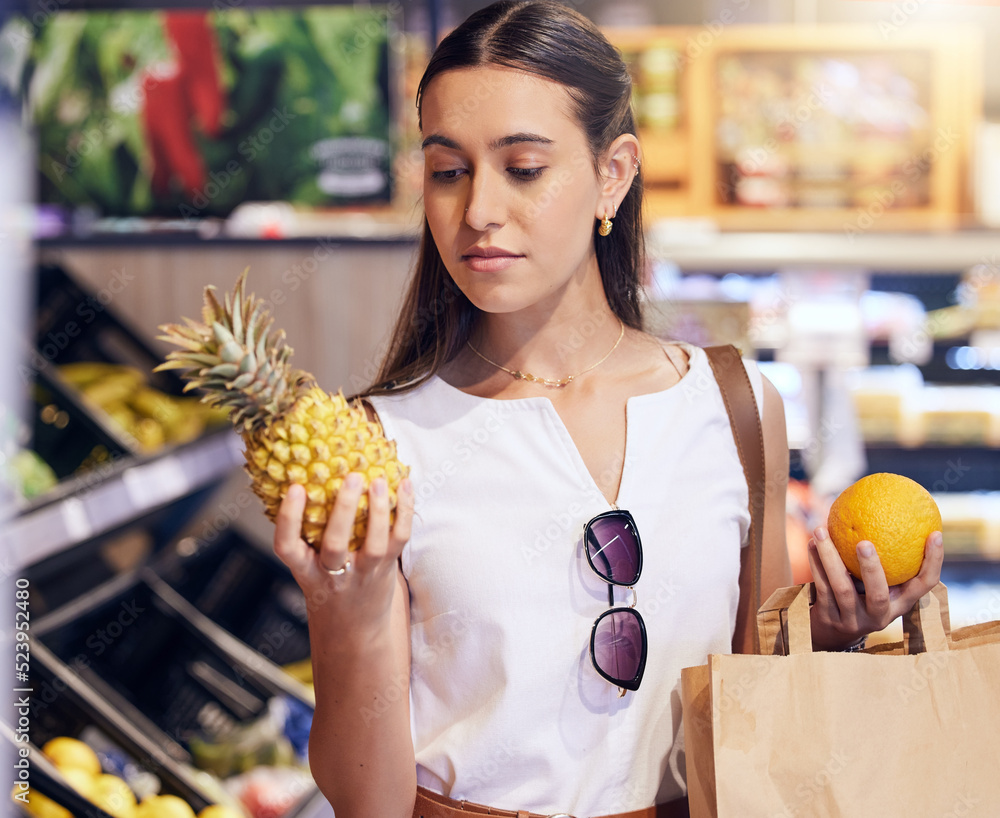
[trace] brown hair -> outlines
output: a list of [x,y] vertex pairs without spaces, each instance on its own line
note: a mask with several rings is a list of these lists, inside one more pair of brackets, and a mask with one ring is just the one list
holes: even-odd
[[[419,84],[416,101],[419,119],[422,96],[433,79],[447,70],[495,65],[520,69],[563,84],[574,103],[576,117],[586,135],[597,171],[598,158],[620,134],[637,133],[631,105],[632,82],[621,56],[592,22],[577,12],[552,0],[501,0],[477,12],[448,35],[435,50]],[[479,311],[454,284],[438,252],[425,217],[416,267],[375,384],[366,394],[379,394],[413,387],[426,380],[457,354],[471,335],[479,316]],[[641,215],[642,179],[638,174],[618,209],[611,235],[595,239],[595,250],[605,292],[612,310],[627,326],[640,328],[640,281],[644,260],[644,238]]]

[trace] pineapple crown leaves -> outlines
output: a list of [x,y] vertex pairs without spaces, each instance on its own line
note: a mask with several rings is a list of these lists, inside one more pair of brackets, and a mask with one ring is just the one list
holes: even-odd
[[270,332],[273,321],[262,300],[252,294],[247,298],[245,287],[248,270],[244,270],[231,293],[226,293],[221,304],[212,285],[205,288],[201,323],[184,317],[184,324],[168,324],[159,326],[164,335],[158,337],[177,346],[155,370],[182,370],[180,374],[188,382],[184,391],[199,389],[205,391],[202,402],[231,408],[230,418],[239,430],[252,431],[265,427],[271,418],[285,413],[295,401],[302,384],[311,382],[311,376],[291,368],[289,361],[293,350],[285,341],[285,331]]

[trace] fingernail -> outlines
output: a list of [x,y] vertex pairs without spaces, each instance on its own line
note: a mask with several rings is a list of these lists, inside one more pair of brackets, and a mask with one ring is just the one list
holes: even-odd
[[871,543],[863,542],[858,544],[857,549],[858,555],[863,558],[869,558],[875,555],[875,551],[874,547]]
[[387,485],[384,478],[378,477],[372,483],[372,490],[374,495],[381,497],[387,495]]
[[943,548],[943,537],[942,532],[936,531],[931,534],[931,543],[932,547],[937,548]]
[[404,478],[402,482],[400,483],[399,490],[403,493],[407,495],[411,495],[413,491],[412,484],[410,478]]
[[363,480],[362,475],[352,471],[345,479],[345,487],[351,490],[357,490],[361,488]]
[[814,535],[817,540],[823,540],[827,539],[828,533],[824,526],[820,526],[815,529]]

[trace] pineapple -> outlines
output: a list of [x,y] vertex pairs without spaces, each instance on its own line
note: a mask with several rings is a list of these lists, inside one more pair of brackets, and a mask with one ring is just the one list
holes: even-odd
[[[290,484],[299,483],[306,488],[307,500],[301,533],[304,540],[317,549],[332,503],[346,476],[353,471],[363,474],[365,489],[376,477],[386,477],[390,504],[394,516],[397,488],[409,469],[397,460],[395,443],[386,439],[379,423],[369,421],[363,405],[349,403],[340,391],[334,396],[319,388],[311,374],[290,368],[291,348],[286,344],[284,331],[269,332],[273,319],[256,295],[245,296],[246,270],[221,305],[212,286],[205,288],[202,323],[185,318],[185,324],[162,325],[160,338],[178,346],[156,370],[178,369],[188,382],[184,390],[200,389],[205,392],[202,402],[229,409],[229,417],[244,440],[246,464],[254,492],[263,500],[267,516],[273,521]],[[349,549],[358,550],[364,540],[368,509],[366,492],[359,505]]]

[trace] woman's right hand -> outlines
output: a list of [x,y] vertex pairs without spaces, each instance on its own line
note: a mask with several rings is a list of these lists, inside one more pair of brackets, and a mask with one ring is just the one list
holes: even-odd
[[[305,488],[299,485],[290,485],[275,521],[274,552],[290,570],[306,597],[310,618],[325,608],[347,632],[364,639],[365,632],[376,632],[388,622],[397,578],[399,557],[410,536],[413,512],[413,494],[410,479],[404,479],[398,489],[395,521],[391,526],[386,482],[383,477],[372,481],[368,493],[369,509],[366,538],[360,550],[350,552],[348,548],[363,487],[363,477],[353,472],[345,480],[334,502],[318,551],[309,546],[300,536],[303,514],[306,504]],[[346,566],[344,573],[330,573]]]

